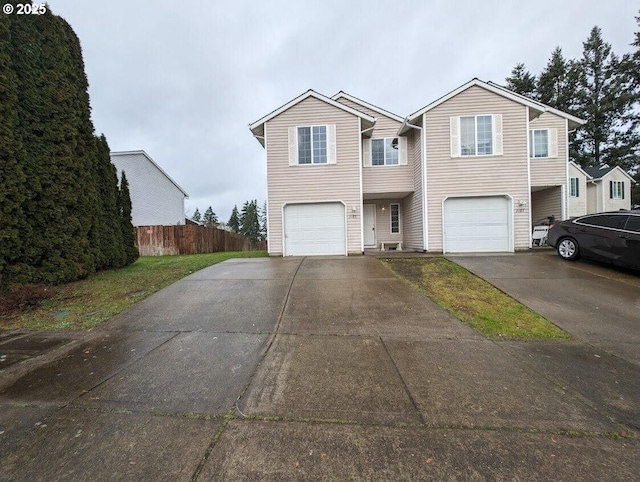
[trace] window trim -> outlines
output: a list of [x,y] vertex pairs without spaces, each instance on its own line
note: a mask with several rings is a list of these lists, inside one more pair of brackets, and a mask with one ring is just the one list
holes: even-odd
[[[530,158],[535,159],[546,159],[551,158],[551,134],[549,128],[542,128],[540,129],[530,129],[529,132],[530,137],[529,142],[530,151],[529,154]],[[536,155],[535,148],[535,132],[542,132],[546,132],[546,156],[540,156]]]
[[[401,218],[400,203],[390,203],[389,213],[390,221],[390,233],[393,234],[401,234]],[[397,222],[398,226],[396,232],[393,231],[393,207],[397,205]]]
[[[324,165],[329,164],[329,155],[328,148],[329,150],[328,133],[328,126],[324,124],[320,125],[296,126],[297,146],[297,165]],[[299,162],[301,161],[300,150],[301,146],[299,141],[300,137],[300,129],[309,129],[311,162],[307,163]],[[315,153],[316,149],[314,146],[315,143],[314,138],[314,128],[320,128],[324,127],[324,149],[325,153],[324,158],[324,162],[316,161],[315,159],[316,155]],[[318,147],[322,150],[322,144]]]
[[[399,139],[396,135],[395,137],[373,138],[372,137],[370,145],[371,165],[372,167],[393,166],[400,165],[400,143]],[[384,150],[383,151],[383,164],[374,164],[373,153],[373,145],[374,141],[383,141]],[[387,142],[389,139],[393,143],[394,138],[396,141],[396,149],[397,153],[396,158],[396,163],[387,163]]]
[[[494,156],[496,151],[494,143],[495,141],[494,124],[493,115],[489,114],[480,114],[478,115],[464,115],[459,117],[460,123],[460,157],[481,157]],[[479,149],[478,122],[478,117],[489,117],[491,129],[490,135],[491,143],[491,153],[478,154]],[[462,147],[462,119],[466,118],[474,118],[474,154],[464,154]]]
[[625,185],[624,181],[614,180],[610,180],[610,199],[615,200],[624,200],[625,198],[624,193],[625,195]]
[[[570,185],[569,187],[570,197],[574,197],[576,198],[580,197],[580,181],[579,177],[570,177]],[[574,180],[575,181],[575,187],[574,185]]]

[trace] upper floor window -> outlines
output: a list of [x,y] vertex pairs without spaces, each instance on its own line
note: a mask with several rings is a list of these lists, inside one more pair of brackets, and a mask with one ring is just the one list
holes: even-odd
[[401,137],[379,138],[376,139],[362,138],[362,148],[363,164],[365,167],[374,166],[404,166],[408,164],[407,145],[407,137],[399,136]]
[[533,129],[529,131],[529,156],[532,158],[554,158],[558,157],[557,148],[557,129]]
[[298,164],[327,164],[327,139],[326,126],[322,125],[323,126],[297,127],[298,141]]
[[613,199],[620,199],[620,200],[624,199],[624,182],[622,181],[610,181],[610,198]]
[[371,155],[372,165],[396,165],[399,163],[398,154],[398,138],[386,138],[382,139],[371,139]]
[[288,139],[289,145],[289,166],[301,165],[336,164],[335,139],[335,131],[336,125],[328,125],[320,125],[289,127]]
[[579,197],[579,178],[575,177],[571,177],[570,180],[570,196],[573,197]]
[[478,115],[472,116],[450,117],[451,157],[472,156],[479,156],[502,155],[502,115]]

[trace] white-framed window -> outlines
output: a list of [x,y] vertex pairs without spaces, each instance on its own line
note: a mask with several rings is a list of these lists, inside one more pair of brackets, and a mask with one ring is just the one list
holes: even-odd
[[327,128],[323,125],[318,126],[297,127],[298,145],[298,164],[327,164]]
[[392,203],[390,206],[390,213],[391,233],[400,233],[400,204],[396,203]]
[[336,125],[316,125],[288,127],[289,155],[289,166],[306,165],[315,165],[336,164],[336,151],[335,147]]
[[407,147],[407,137],[399,136],[401,137],[377,138],[370,139],[365,137],[362,142],[363,167],[379,166],[406,166],[408,162]]
[[503,151],[502,118],[501,114],[491,115],[482,115],[450,117],[451,157],[487,156],[496,155],[502,155]]
[[386,165],[399,165],[398,146],[399,142],[397,137],[395,138],[371,139],[371,161],[373,166]]
[[579,197],[580,193],[579,192],[579,178],[575,177],[571,177],[570,180],[570,196],[573,197]]
[[624,181],[610,181],[610,198],[613,199],[620,199],[620,200],[624,199]]
[[546,129],[531,129],[529,132],[529,154],[530,158],[558,158],[557,147],[557,129]]

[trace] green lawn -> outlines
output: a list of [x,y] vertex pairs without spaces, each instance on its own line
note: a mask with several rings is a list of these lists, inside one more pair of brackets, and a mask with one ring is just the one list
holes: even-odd
[[443,258],[415,258],[413,259],[390,259],[383,262],[400,277],[408,282],[439,305],[451,312],[459,319],[489,338],[507,340],[534,340],[567,339],[572,337],[555,325],[490,284],[456,264]]
[[89,329],[104,322],[160,289],[196,271],[231,258],[266,257],[266,251],[245,251],[243,252],[227,252],[192,255],[142,257],[128,267],[100,272],[80,281],[54,287],[47,288],[54,295],[29,309],[10,313],[0,320],[0,328],[10,330],[21,329],[32,330],[41,329],[54,330],[58,329],[77,330]]

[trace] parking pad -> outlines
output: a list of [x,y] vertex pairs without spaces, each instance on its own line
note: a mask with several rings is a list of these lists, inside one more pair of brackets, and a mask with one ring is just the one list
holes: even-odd
[[282,320],[281,331],[287,333],[339,334],[358,335],[393,335],[411,337],[479,338],[478,333],[462,323],[430,300],[396,278],[389,279],[357,280],[300,280],[296,278]]
[[230,410],[259,361],[267,335],[183,333],[177,336],[142,360],[124,370],[77,401],[77,405],[98,407],[127,408],[134,410],[145,410],[161,413],[189,413],[222,415]]
[[52,349],[73,341],[73,338],[63,335],[57,335],[50,332],[39,332],[28,334],[18,334],[15,336],[7,336],[0,338],[0,370],[1,370],[13,364],[39,355]]
[[507,428],[530,430],[554,430],[591,433],[596,432],[607,433],[621,430],[621,426],[614,423],[559,386],[536,374],[526,365],[514,357],[496,348],[496,344],[489,341],[408,341],[392,340],[387,342],[387,346],[428,426],[442,427]]
[[640,371],[638,366],[590,345],[569,343],[529,342],[525,343],[509,342],[501,342],[503,347],[539,372],[544,373],[570,388],[602,409],[619,422],[640,429]]
[[21,378],[7,388],[0,390],[0,402],[16,401],[39,405],[53,404],[64,405],[96,386],[137,360],[175,335],[175,333],[155,333],[113,332],[81,344],[63,358],[37,368]]
[[271,280],[282,279],[290,281],[302,261],[300,258],[280,258],[274,261],[274,258],[233,258],[223,262],[198,271],[183,279],[186,281],[209,280],[218,280],[222,279],[233,280]]
[[405,481],[428,480],[566,480],[636,480],[640,451],[639,440],[563,436],[559,434],[539,434],[508,431],[434,429],[297,423],[293,422],[231,421],[204,466],[199,480],[259,480],[264,481],[301,480],[382,480]]
[[27,480],[31,481],[76,480],[106,481],[117,480],[190,480],[193,473],[221,422],[220,419],[195,419],[183,417],[164,417],[147,414],[109,413],[68,409],[63,409],[43,418],[35,433],[9,453],[3,454],[0,478],[4,480]]
[[158,331],[244,332],[253,333],[264,333],[273,329],[281,312],[290,281],[286,280],[181,280],[137,304],[112,320],[111,325],[133,330],[139,329]]
[[254,378],[248,392],[241,401],[242,412],[248,415],[271,416],[298,419],[325,419],[369,423],[420,423],[420,418],[380,340],[375,338],[282,335],[277,338]]

